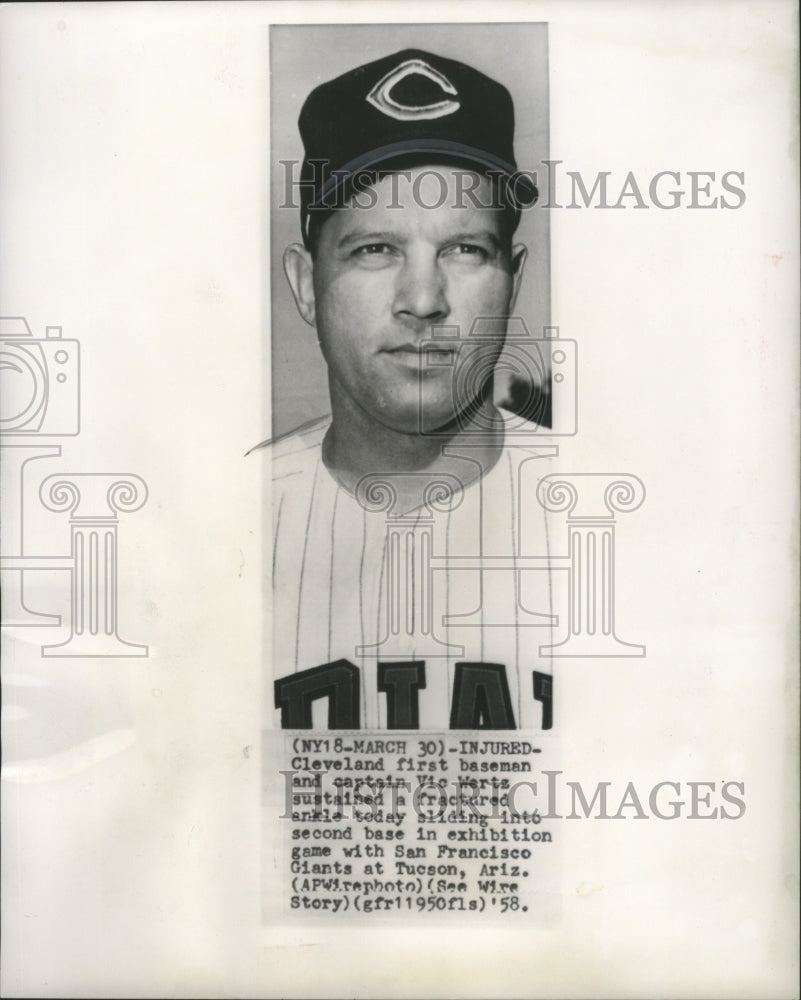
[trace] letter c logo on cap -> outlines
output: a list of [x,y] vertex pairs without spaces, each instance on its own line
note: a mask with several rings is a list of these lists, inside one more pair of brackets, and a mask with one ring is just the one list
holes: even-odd
[[400,121],[408,121],[440,118],[452,114],[460,108],[459,101],[446,98],[437,102],[421,106],[410,106],[399,103],[391,95],[393,88],[406,77],[415,74],[422,75],[437,84],[446,95],[458,96],[456,89],[447,78],[424,61],[419,59],[412,59],[401,63],[381,79],[368,94],[366,100],[383,113]]

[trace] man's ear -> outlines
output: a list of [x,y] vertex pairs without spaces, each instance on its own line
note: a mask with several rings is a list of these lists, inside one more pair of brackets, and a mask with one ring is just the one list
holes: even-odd
[[528,253],[528,249],[526,245],[521,243],[513,245],[511,255],[511,263],[513,278],[513,287],[509,307],[510,313],[514,308],[520,287],[525,264]]
[[313,275],[313,262],[310,252],[300,244],[291,244],[286,248],[283,259],[285,273],[289,283],[300,315],[311,326],[315,326],[315,302],[312,275]]

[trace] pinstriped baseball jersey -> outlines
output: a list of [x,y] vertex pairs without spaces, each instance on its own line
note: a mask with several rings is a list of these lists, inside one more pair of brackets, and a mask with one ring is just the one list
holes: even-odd
[[[273,546],[272,551],[273,621],[272,674],[278,680],[343,660],[357,668],[359,726],[376,729],[387,728],[389,699],[379,680],[379,664],[424,663],[424,681],[416,692],[420,729],[454,729],[454,686],[464,665],[492,665],[509,694],[502,728],[548,728],[544,703],[535,697],[534,676],[550,675],[550,661],[537,651],[552,641],[550,577],[546,569],[516,569],[515,559],[520,556],[547,557],[549,547],[546,517],[536,498],[537,482],[550,471],[551,448],[532,438],[507,435],[499,458],[491,469],[451,497],[402,515],[356,498],[335,480],[322,460],[322,442],[330,422],[326,417],[267,447],[272,469]],[[312,705],[313,728],[327,727],[325,699]],[[266,708],[277,720],[278,705],[272,702],[272,685],[265,685],[271,702]],[[521,420],[501,410],[507,427]]]

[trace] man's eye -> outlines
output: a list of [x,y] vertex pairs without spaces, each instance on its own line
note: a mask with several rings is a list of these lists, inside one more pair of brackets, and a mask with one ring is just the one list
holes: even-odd
[[479,261],[488,260],[489,254],[483,246],[476,244],[464,243],[454,244],[450,251],[454,256]]
[[387,268],[393,265],[398,258],[398,251],[394,246],[380,242],[360,244],[351,251],[350,258],[357,266],[374,270]]
[[391,253],[391,249],[387,244],[381,243],[371,243],[359,247],[354,251],[354,255],[363,257],[372,256],[379,256]]

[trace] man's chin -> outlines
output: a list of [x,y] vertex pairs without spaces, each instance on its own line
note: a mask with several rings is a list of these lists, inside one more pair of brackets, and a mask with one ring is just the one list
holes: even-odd
[[422,437],[447,433],[449,428],[458,429],[458,419],[453,410],[436,410],[432,412],[421,411],[419,404],[413,407],[403,408],[382,409],[378,416],[381,423],[390,430],[410,436]]
[[450,408],[420,410],[419,406],[413,411],[402,413],[384,414],[384,424],[399,433],[421,437],[445,437],[451,434],[456,434],[471,424],[471,418],[469,412],[460,412]]
[[419,437],[446,437],[451,434],[457,434],[473,425],[478,415],[481,425],[486,426],[486,420],[481,421],[481,414],[492,414],[493,408],[488,398],[482,395],[461,405],[453,398],[452,387],[449,381],[447,388],[438,387],[436,392],[416,391],[412,394],[400,395],[391,400],[386,400],[383,406],[373,412],[383,425],[396,432]]

